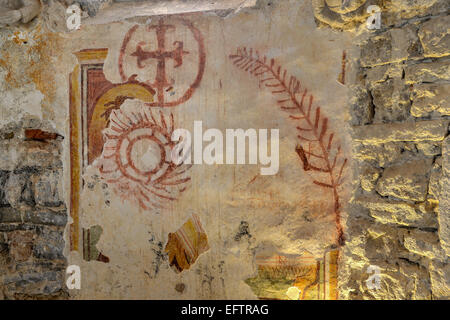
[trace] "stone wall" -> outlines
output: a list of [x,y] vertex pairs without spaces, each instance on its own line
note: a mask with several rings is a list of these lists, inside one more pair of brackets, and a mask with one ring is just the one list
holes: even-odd
[[62,175],[61,146],[62,137],[49,131],[44,131],[46,125],[39,120],[30,118],[19,122],[11,123],[3,127],[0,133],[0,201],[0,299],[49,299],[67,297],[64,286],[66,260],[63,254],[64,245],[63,234],[67,219],[66,209],[61,194],[60,184]]
[[[355,38],[360,48],[360,57],[351,57],[353,66],[357,71],[357,76],[349,85],[351,90],[349,106],[352,117],[355,169],[354,194],[347,219],[345,257],[341,262],[340,287],[341,299],[448,299],[450,295],[449,263],[448,185],[442,176],[443,166],[448,178],[448,138],[447,140],[450,111],[448,100],[450,74],[449,69],[450,49],[448,4],[440,1],[360,1],[353,11],[353,15],[329,8],[328,20],[323,17],[325,3],[319,1],[322,7],[316,7],[316,17],[319,25],[359,33]],[[356,30],[356,26],[367,18],[366,8],[370,4],[378,4],[382,10],[382,26],[380,30]],[[381,275],[381,289],[369,291],[366,282],[370,275],[366,269],[371,265],[379,266]]]

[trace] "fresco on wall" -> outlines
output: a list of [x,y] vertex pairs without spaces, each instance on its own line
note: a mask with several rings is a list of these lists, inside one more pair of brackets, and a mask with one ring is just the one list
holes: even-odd
[[[158,22],[143,26],[135,25],[126,34],[121,47],[118,65],[122,81],[126,81],[132,76],[146,83],[156,90],[155,101],[148,103],[147,106],[166,107],[173,107],[185,102],[192,96],[202,79],[204,71],[206,58],[204,41],[201,32],[188,20],[181,18],[173,18],[170,23],[166,23],[161,17]],[[181,33],[176,30],[183,32],[183,38],[176,38]]]
[[91,261],[91,260],[104,262],[105,263],[109,263],[109,258],[98,251],[95,245],[99,240],[103,231],[101,227],[96,225],[88,229],[83,228],[82,232],[83,240],[83,259],[87,261]]
[[189,269],[191,265],[195,262],[200,255],[209,249],[209,247],[206,234],[197,215],[193,214],[186,223],[175,232],[168,235],[168,241],[166,245],[165,250],[168,254],[170,266],[174,268],[177,272],[181,272],[184,270]]
[[[342,55],[351,41],[343,37],[341,44],[332,42],[336,35],[317,30],[305,11],[311,9],[308,4],[286,2],[268,10],[246,11],[224,20],[215,16],[197,14],[141,20],[136,24],[121,23],[85,28],[80,31],[78,44],[69,46],[77,60],[69,78],[71,184],[70,263],[80,264],[86,284],[74,297],[118,298],[265,299],[288,299],[287,291],[294,286],[300,291],[299,299],[337,299],[337,275],[340,248],[345,242],[344,231],[345,205],[349,189],[347,184],[348,132],[344,124],[346,92],[342,84],[346,75]],[[240,139],[228,134],[240,129],[244,132],[243,149],[236,145]],[[180,129],[190,132],[190,136],[174,134]],[[182,149],[179,142],[188,142]]]
[[71,215],[74,221],[71,227],[71,249],[78,250],[80,233],[78,210],[80,193],[82,184],[81,175],[86,167],[102,154],[103,146],[102,132],[110,122],[109,115],[113,109],[119,107],[116,102],[136,97],[148,102],[153,100],[154,90],[148,86],[134,81],[117,85],[108,81],[103,74],[103,65],[108,49],[87,49],[75,53],[79,62],[70,76],[70,120],[71,180],[71,197],[70,201]]
[[324,181],[313,177],[311,182],[323,188],[330,188],[333,192],[333,198],[336,229],[336,238],[339,245],[344,244],[344,238],[341,221],[340,212],[341,207],[338,189],[342,182],[342,174],[348,160],[342,157],[340,146],[335,147],[334,132],[329,132],[328,123],[328,118],[321,113],[321,107],[314,104],[314,98],[296,77],[288,74],[286,69],[276,63],[273,58],[269,60],[266,56],[261,56],[258,51],[245,48],[238,48],[236,54],[231,54],[230,58],[235,66],[247,72],[258,79],[259,86],[267,89],[274,95],[274,99],[278,107],[289,114],[289,118],[297,122],[296,128],[299,141],[295,149],[303,165],[303,170],[326,176]]
[[102,155],[95,164],[99,169],[102,179],[115,188],[116,195],[128,200],[137,202],[141,208],[148,210],[152,208],[163,208],[166,202],[176,200],[177,194],[185,190],[186,184],[191,178],[185,175],[190,166],[181,164],[174,164],[171,160],[171,155],[175,145],[171,138],[174,127],[173,113],[166,117],[161,111],[155,115],[148,106],[130,103],[125,103],[118,109],[112,111],[109,117],[109,126],[103,130],[104,143]]

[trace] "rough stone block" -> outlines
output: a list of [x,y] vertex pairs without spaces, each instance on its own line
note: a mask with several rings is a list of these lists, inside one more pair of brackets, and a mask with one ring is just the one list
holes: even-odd
[[432,200],[437,203],[440,196],[441,185],[442,169],[442,158],[438,157],[433,165],[432,171],[431,171],[429,184],[428,191],[428,200]]
[[406,19],[410,19],[416,17],[435,14],[445,11],[448,7],[448,2],[445,0],[391,0],[385,3],[386,9],[386,14],[391,14],[395,16],[390,19],[396,22],[400,20]]
[[385,169],[382,176],[378,181],[376,188],[376,191],[383,196],[390,196],[410,201],[425,201],[428,187],[428,178],[432,163],[432,159],[428,159],[424,160],[419,160],[413,161],[400,165],[390,167]]
[[[32,206],[37,205],[45,207],[54,207],[62,205],[63,203],[60,180],[61,176],[61,170],[58,169],[50,170],[33,167],[27,167],[4,174],[3,173],[3,180],[7,180],[3,188],[4,196],[0,195],[0,201],[6,205],[10,205],[15,208],[18,208],[22,206]],[[2,178],[0,175],[0,183],[2,182]]]
[[6,287],[6,291],[9,291],[11,295],[15,295],[19,293],[30,295],[37,295],[48,294],[56,292],[62,289],[62,286],[64,282],[64,275],[62,272],[48,271],[46,272],[31,272],[17,275],[9,276],[4,278],[4,283]]
[[48,228],[46,228],[39,232],[38,237],[33,247],[33,254],[36,258],[43,259],[53,260],[60,259],[64,259],[63,251],[64,249],[64,243],[63,234],[62,230],[55,230]]
[[25,231],[17,230],[19,231],[14,231],[8,234],[8,238],[10,243],[9,247],[9,251],[10,255],[16,262],[25,261],[31,256],[34,237],[33,232],[29,231]]
[[438,219],[439,223],[439,234],[441,245],[446,252],[447,255],[450,255],[450,191],[450,136],[444,140],[443,145],[442,168],[441,184],[442,186],[440,198]]
[[382,263],[388,262],[400,252],[404,249],[401,243],[404,230],[386,225],[379,224],[375,224],[368,228],[368,234],[363,245],[365,252],[365,256],[371,264],[379,265]]
[[404,244],[405,248],[412,252],[416,254],[421,255],[433,260],[445,261],[446,257],[445,253],[439,244],[439,238],[437,233],[420,231],[421,230],[412,230],[407,232],[409,233],[404,237]]
[[438,228],[437,218],[435,214],[431,212],[425,213],[421,212],[417,205],[397,201],[387,200],[379,197],[371,196],[361,196],[355,198],[355,202],[370,210],[370,216],[371,216],[381,223],[388,224],[388,223],[411,227]]
[[353,88],[352,87],[352,92],[349,103],[350,103],[351,125],[361,125],[368,124],[372,122],[373,114],[373,105],[371,104],[371,100],[368,91],[358,86]]
[[43,141],[59,139],[63,138],[62,137],[62,136],[56,133],[52,132],[44,131],[40,129],[25,129],[24,131],[24,135],[26,139],[30,140]]
[[55,211],[47,209],[30,209],[18,210],[14,208],[8,207],[0,208],[0,222],[9,224],[16,223],[28,223],[36,225],[44,225],[65,226],[67,222],[67,216],[65,210],[59,210]]
[[404,146],[404,142],[387,142],[389,143],[377,144],[362,144],[357,146],[354,158],[360,161],[366,162],[371,164],[375,166],[384,167],[400,159],[402,155],[401,151],[403,150]]
[[53,260],[58,259],[64,259],[63,251],[64,245],[64,243],[52,244],[53,243],[39,242],[34,245],[33,250],[33,254],[36,258],[43,259]]
[[27,167],[44,168],[55,167],[62,168],[61,155],[61,147],[59,141],[46,142],[36,141],[24,141],[16,139],[12,139],[10,140],[0,140],[0,150],[3,150],[0,154],[0,170],[4,170],[11,171]]
[[430,142],[426,141],[424,142],[420,142],[416,143],[416,148],[426,156],[431,157],[433,157],[442,154],[442,148],[441,143],[437,142]]
[[360,161],[375,167],[379,167],[383,168],[391,166],[398,163],[402,163],[426,157],[433,157],[429,155],[427,156],[417,148],[417,144],[412,142],[386,142],[388,143],[374,144],[368,144],[364,143],[360,144],[356,144],[354,155],[354,158]]
[[448,99],[450,95],[450,84],[442,84],[436,83],[434,84],[425,84],[415,85],[412,93],[411,98],[413,101],[411,108],[411,114],[415,117],[424,117],[428,116],[434,112],[441,116],[446,116],[450,115],[450,107]]
[[404,85],[400,79],[389,79],[387,81],[375,84],[371,90],[371,94],[373,98],[373,103],[375,107],[374,112],[374,122],[386,122],[403,121],[407,119],[409,115],[410,101],[409,97],[410,95],[408,88]]
[[17,208],[23,205],[33,206],[35,204],[33,194],[32,188],[32,184],[30,180],[31,174],[36,170],[33,168],[28,168],[23,170],[10,173],[7,183],[5,185],[5,198],[9,205],[15,208]]
[[361,55],[360,59],[362,67],[370,67],[403,61],[409,58],[420,57],[422,49],[417,34],[417,28],[413,25],[408,25],[401,28],[394,28],[372,37],[367,40],[368,41],[361,46]]
[[383,82],[389,79],[400,78],[402,77],[403,70],[403,66],[400,64],[391,64],[387,65],[384,65],[372,67],[366,69],[366,81],[371,85],[378,83]]
[[61,173],[57,170],[53,170],[49,171],[45,171],[41,173],[34,176],[33,190],[34,194],[34,199],[37,205],[51,207],[59,206],[63,204],[63,199],[61,198],[60,183]]
[[403,285],[405,289],[406,299],[425,300],[432,299],[431,290],[431,286],[429,273],[427,269],[414,263],[410,263],[409,261],[399,260],[399,273],[403,276],[405,281]]
[[407,122],[403,123],[377,124],[363,126],[353,127],[353,137],[355,141],[362,142],[369,144],[378,144],[393,141],[440,141],[444,139],[448,132],[448,128],[449,120],[432,120],[430,121]]
[[[402,300],[431,299],[432,295],[431,294],[429,275],[426,269],[414,263],[398,259],[399,260],[394,260],[391,258],[385,262],[377,262],[371,263],[381,268],[380,277],[381,279],[380,288],[376,290],[369,290],[364,282],[360,283],[359,288],[364,299],[389,300]],[[362,271],[359,277],[365,281],[369,276],[365,271],[367,267],[362,270]]]
[[60,142],[53,142],[25,141],[20,146],[20,150],[22,157],[20,164],[21,164],[21,167],[37,167],[48,168],[52,167],[54,168],[58,168],[62,167],[61,159]]
[[382,65],[387,63],[392,62],[392,37],[389,31],[381,34],[368,39],[366,43],[361,46],[361,55],[360,59],[362,67],[367,67],[371,66]]
[[367,167],[362,170],[360,177],[362,189],[368,192],[370,192],[374,190],[378,179],[382,170],[378,168],[372,167]]
[[410,65],[405,68],[405,81],[407,84],[411,84],[427,82],[436,82],[442,80],[450,80],[450,64],[448,59],[440,59],[437,61],[432,61],[419,63]]
[[450,18],[449,14],[444,16],[436,17],[426,22],[421,25],[418,34],[420,40],[424,49],[424,55],[427,57],[441,57],[445,56],[450,55],[450,34],[449,32]]
[[9,178],[9,171],[0,170],[0,207],[3,206],[9,205],[8,201],[6,199],[6,184]]
[[433,298],[438,299],[443,299],[447,300],[450,299],[450,276],[449,278],[450,270],[450,264],[446,263],[441,263],[437,261],[432,261],[430,268],[431,287],[433,295]]

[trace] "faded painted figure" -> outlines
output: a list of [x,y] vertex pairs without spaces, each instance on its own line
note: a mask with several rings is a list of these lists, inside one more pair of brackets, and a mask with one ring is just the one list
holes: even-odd
[[24,23],[28,23],[40,13],[41,6],[39,0],[0,0],[0,27],[2,27],[19,22]]

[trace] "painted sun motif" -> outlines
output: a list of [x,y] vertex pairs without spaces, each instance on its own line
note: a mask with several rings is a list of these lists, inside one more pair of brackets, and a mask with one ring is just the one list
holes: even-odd
[[185,175],[190,166],[182,164],[177,166],[172,160],[172,151],[177,142],[172,142],[171,137],[174,127],[173,113],[167,116],[161,111],[157,112],[135,100],[127,101],[118,109],[112,111],[109,120],[109,126],[103,130],[104,144],[101,157],[95,161],[95,165],[99,170],[103,179],[114,188],[117,194],[123,199],[137,202],[142,209],[164,208],[166,204],[177,199],[181,192],[185,191],[186,183],[191,179]]

